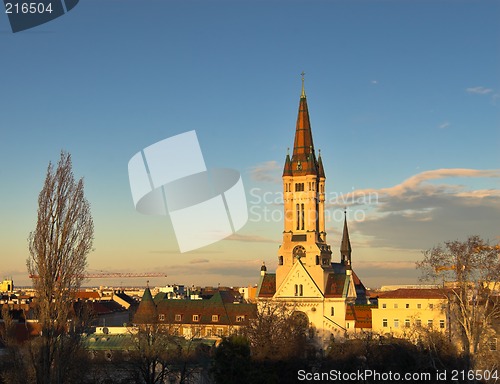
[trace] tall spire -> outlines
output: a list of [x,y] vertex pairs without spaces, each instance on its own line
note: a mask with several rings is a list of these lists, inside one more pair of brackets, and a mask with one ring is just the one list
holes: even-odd
[[314,155],[314,160],[316,160],[314,154],[314,148],[311,127],[310,123],[306,96],[304,86],[304,72],[302,72],[302,89],[296,126],[296,130],[292,158],[292,160],[297,161],[299,160],[303,163],[307,161],[310,154]]
[[350,269],[351,267],[351,256],[352,250],[350,242],[348,229],[347,222],[347,215],[345,210],[344,213],[344,224],[343,233],[340,250],[341,256],[341,260],[342,264],[343,264]]

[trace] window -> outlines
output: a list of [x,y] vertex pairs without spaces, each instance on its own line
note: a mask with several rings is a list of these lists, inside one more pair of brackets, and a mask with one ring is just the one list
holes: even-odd
[[298,296],[298,285],[296,284],[294,286],[295,290],[294,293],[295,291],[295,296]]
[[347,329],[351,328],[350,327],[350,323],[348,321],[347,325]]
[[201,337],[201,331],[200,327],[195,327],[193,336],[197,338]]
[[335,314],[335,308],[333,307],[331,307],[331,316],[334,316]]
[[243,322],[245,320],[245,316],[243,315],[239,315],[241,316],[236,316],[236,322]]
[[299,230],[300,228],[300,213],[299,204],[296,204],[296,208],[297,222],[296,229]]
[[433,320],[428,320],[428,324],[427,322],[429,328],[432,328],[433,326]]
[[445,327],[445,320],[440,320],[439,325],[440,329],[444,329]]
[[382,322],[382,326],[385,328],[389,327],[388,326],[388,321],[387,319],[383,319]]
[[211,337],[212,335],[212,328],[207,328],[206,331],[206,335],[207,337]]
[[223,328],[217,328],[217,335],[218,337],[222,337],[223,335]]
[[417,309],[421,309],[421,304],[417,304]]
[[410,308],[410,304],[406,303],[408,304],[405,304],[405,308],[407,309]]
[[165,315],[163,314],[159,314],[159,321],[164,321],[165,319]]
[[316,265],[319,265],[319,259],[320,261],[319,255],[316,255]]
[[279,265],[283,265],[283,256],[279,256]]
[[382,305],[382,309],[383,307],[385,309],[387,306],[386,302],[385,304],[384,302]]
[[405,319],[405,327],[408,328],[410,327],[410,320],[409,319]]
[[199,320],[199,315],[196,314],[192,316],[192,321],[194,322],[198,322]]
[[395,310],[396,309],[398,308],[398,304],[396,302],[394,305]]
[[399,319],[394,319],[394,328],[399,328]]
[[415,323],[417,327],[421,327],[421,319],[416,319]]
[[434,305],[433,304],[429,304],[429,309],[433,310],[432,309],[434,308]]
[[175,321],[180,321],[178,322],[182,321],[182,315],[180,314],[176,314],[175,317]]
[[304,211],[305,209],[304,204],[301,204],[301,229],[304,230],[304,218],[305,216]]
[[299,286],[299,296],[303,296],[303,286],[301,283]]
[[304,191],[304,183],[296,183],[295,186],[295,191],[298,192]]
[[212,315],[212,322],[218,322],[219,320],[219,315]]

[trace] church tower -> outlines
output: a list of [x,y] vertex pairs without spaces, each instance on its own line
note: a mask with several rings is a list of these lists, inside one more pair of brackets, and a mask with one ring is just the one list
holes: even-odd
[[[283,175],[284,225],[283,240],[278,252],[278,266],[276,272],[276,288],[278,292],[282,283],[287,280],[287,276],[297,262],[302,264],[307,272],[315,281],[320,292],[324,293],[327,275],[332,272],[331,259],[331,248],[326,242],[325,219],[325,174],[320,153],[316,156],[310,122],[307,101],[304,86],[304,73],[302,73],[302,90],[300,98],[293,150],[291,157],[288,152],[286,156]],[[295,291],[296,296],[305,296],[303,289]]]

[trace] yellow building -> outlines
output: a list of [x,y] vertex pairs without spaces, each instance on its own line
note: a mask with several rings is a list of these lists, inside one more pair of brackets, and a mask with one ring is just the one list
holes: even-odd
[[267,268],[263,266],[257,292],[257,299],[262,302],[267,300],[285,304],[300,315],[310,325],[310,334],[324,347],[334,337],[341,336],[360,328],[370,328],[369,320],[355,321],[355,314],[361,313],[349,307],[355,304],[367,304],[366,290],[351,266],[351,247],[346,219],[345,217],[343,235],[340,246],[340,262],[332,262],[332,247],[328,244],[325,223],[325,173],[320,153],[316,156],[309,117],[307,101],[302,78],[302,87],[292,155],[287,154],[283,174],[284,229],[282,243],[278,251],[278,265],[275,273],[268,273]]
[[14,289],[13,279],[4,279],[0,285],[0,292],[12,292]]
[[374,333],[384,335],[389,334],[396,337],[410,337],[418,329],[425,328],[443,332],[447,330],[449,326],[447,318],[447,299],[442,289],[408,289],[403,288],[392,291],[380,292],[378,299],[378,308],[372,309],[372,329]]

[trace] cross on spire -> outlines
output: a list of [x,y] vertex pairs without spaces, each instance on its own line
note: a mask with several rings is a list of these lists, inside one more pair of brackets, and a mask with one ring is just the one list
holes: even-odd
[[301,98],[305,98],[307,96],[305,95],[304,80],[305,73],[303,70],[301,74],[302,83],[302,87]]

